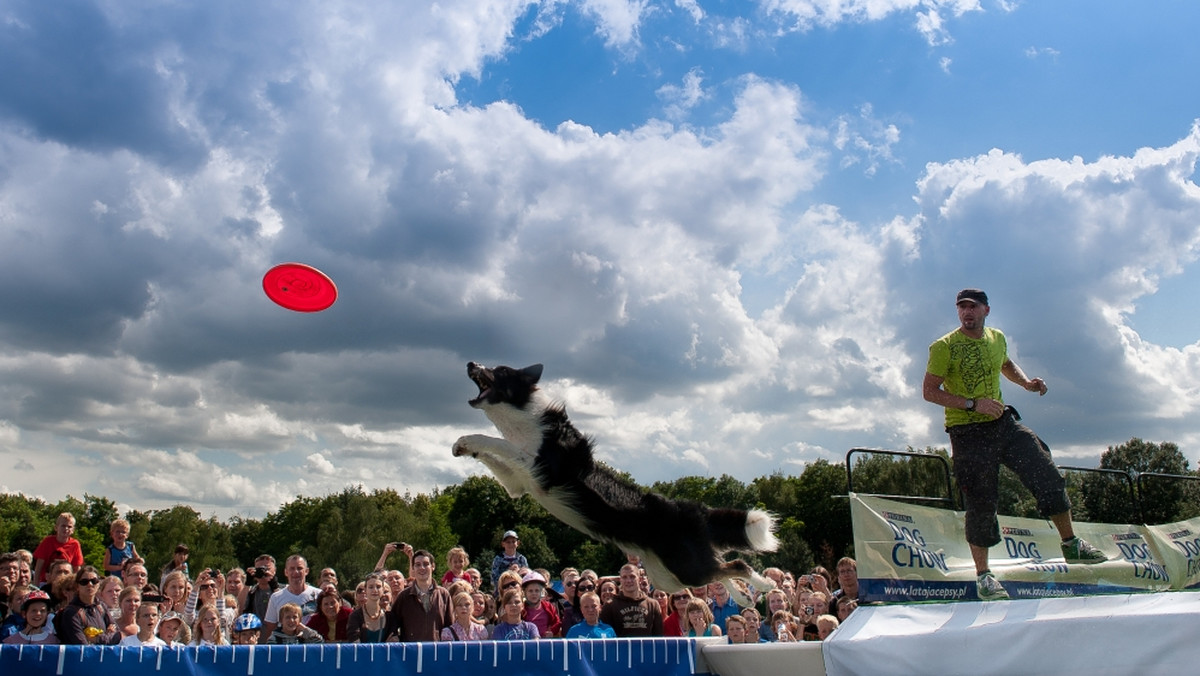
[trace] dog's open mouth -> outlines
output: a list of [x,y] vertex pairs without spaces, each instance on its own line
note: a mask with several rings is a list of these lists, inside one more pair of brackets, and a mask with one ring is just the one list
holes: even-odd
[[467,366],[469,378],[476,384],[479,389],[479,394],[476,398],[469,401],[470,405],[475,406],[483,401],[489,395],[494,382],[494,376],[492,370],[486,367],[471,361]]

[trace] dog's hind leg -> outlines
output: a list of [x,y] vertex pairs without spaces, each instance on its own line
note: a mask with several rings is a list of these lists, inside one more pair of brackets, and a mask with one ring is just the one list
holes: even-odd
[[719,578],[736,601],[743,605],[753,605],[754,600],[749,598],[746,592],[734,581],[741,580],[750,581],[757,593],[761,594],[772,589],[776,586],[772,580],[761,575],[741,559],[737,559],[724,563],[719,567],[720,571]]
[[531,468],[522,462],[523,456],[517,447],[505,440],[484,435],[466,435],[458,439],[453,446],[452,452],[455,457],[468,455],[477,459],[490,469],[497,481],[503,486],[510,497],[517,498],[530,492],[533,485],[532,481]]

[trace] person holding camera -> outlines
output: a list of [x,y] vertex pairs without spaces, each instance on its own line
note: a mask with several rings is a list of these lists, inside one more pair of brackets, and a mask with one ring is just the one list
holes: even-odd
[[243,595],[239,600],[239,606],[242,613],[252,613],[261,619],[265,617],[270,597],[278,588],[275,559],[270,554],[263,554],[256,558],[253,566],[247,570],[247,576],[252,586],[245,587]]
[[235,609],[226,607],[224,594],[225,580],[224,575],[217,569],[209,569],[201,571],[185,603],[183,614],[185,622],[190,625],[195,623],[197,619],[197,609],[206,605],[212,605],[216,608],[221,632],[229,638],[232,627],[237,615]]
[[280,625],[279,611],[285,604],[294,604],[302,610],[300,620],[302,624],[318,611],[316,600],[322,590],[306,582],[309,569],[306,559],[298,554],[292,554],[285,562],[285,575],[288,581],[287,585],[278,589],[271,596],[263,621],[262,633],[259,639],[265,644],[272,634]]

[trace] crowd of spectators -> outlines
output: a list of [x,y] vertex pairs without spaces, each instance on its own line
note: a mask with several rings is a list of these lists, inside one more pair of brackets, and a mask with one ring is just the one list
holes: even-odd
[[[66,512],[57,518],[55,531],[34,549],[0,554],[0,639],[7,644],[88,644],[140,646],[286,644],[336,642],[453,641],[674,636],[726,637],[730,643],[824,640],[857,607],[858,581],[854,559],[840,559],[834,575],[821,566],[799,576],[773,567],[762,572],[776,584],[764,593],[739,582],[733,590],[721,582],[678,590],[654,589],[634,556],[614,576],[566,567],[554,582],[548,570],[529,568],[515,531],[507,531],[490,566],[490,588],[461,546],[446,553],[444,574],[438,575],[435,555],[400,542],[386,544],[374,571],[352,586],[343,586],[333,568],[320,569],[313,584],[308,560],[296,553],[286,558],[280,579],[274,557],[263,553],[249,568],[205,569],[191,575],[188,546],[181,544],[154,583],[129,537],[129,523],[119,519],[113,522],[101,570],[85,564],[80,544],[72,536],[76,519]],[[407,575],[391,563],[402,554]]]

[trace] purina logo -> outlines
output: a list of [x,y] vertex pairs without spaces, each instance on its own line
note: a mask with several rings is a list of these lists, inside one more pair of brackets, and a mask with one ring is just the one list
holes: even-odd
[[1032,531],[1024,528],[1004,527],[1002,530],[1003,534],[1007,535],[1024,536],[1030,537],[1033,535]]
[[1168,534],[1168,538],[1174,540],[1193,535],[1193,532],[1189,529],[1185,528],[1181,530]]
[[881,513],[884,518],[893,521],[898,521],[906,523],[914,523],[912,516],[885,511]]
[[1111,535],[1114,542],[1118,542],[1132,540],[1142,540],[1142,536],[1138,534],[1134,533],[1119,533]]

